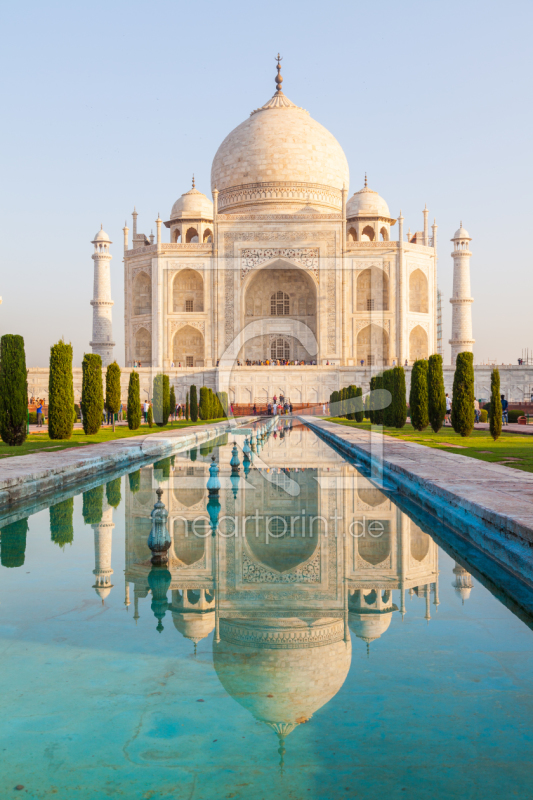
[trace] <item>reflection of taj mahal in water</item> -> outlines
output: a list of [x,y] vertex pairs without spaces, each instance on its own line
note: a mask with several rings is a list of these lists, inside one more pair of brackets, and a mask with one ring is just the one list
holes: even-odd
[[[140,470],[140,481],[132,492],[126,479],[126,605],[131,604],[130,587],[133,583],[134,618],[139,619],[140,600],[152,593],[152,609],[159,621],[170,616],[177,631],[196,645],[213,632],[214,667],[225,690],[258,719],[274,729],[282,741],[299,724],[307,721],[339,691],[350,667],[352,652],[350,631],[367,648],[387,632],[394,614],[406,614],[406,594],[421,601],[427,621],[431,616],[431,604],[438,605],[438,548],[434,541],[392,503],[390,499],[312,433],[289,425],[255,446],[256,466],[229,486],[231,446],[217,446],[223,484],[218,536],[212,537],[206,510],[211,443],[194,452]],[[164,489],[163,500],[169,512],[168,527],[171,536],[169,601],[159,596],[151,575],[150,553],[147,544],[156,485]],[[96,591],[103,599],[111,590],[111,553],[112,509],[108,507],[99,526],[95,526]],[[472,587],[471,576],[456,563],[454,586],[465,601]],[[350,536],[349,525],[366,534]],[[258,470],[263,455],[269,467]],[[392,602],[395,589],[399,595],[399,603]],[[380,536],[368,535],[374,529]]]

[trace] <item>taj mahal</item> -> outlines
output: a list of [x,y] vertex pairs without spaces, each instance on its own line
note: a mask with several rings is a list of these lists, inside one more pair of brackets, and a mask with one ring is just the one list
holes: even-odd
[[[427,206],[421,213],[419,230],[405,230],[402,213],[393,216],[385,200],[361,174],[361,188],[349,195],[350,172],[344,150],[332,134],[283,93],[279,55],[274,95],[225,137],[211,162],[211,199],[194,185],[175,201],[166,220],[157,215],[154,234],[140,233],[136,209],[133,213],[132,232],[125,223],[123,244],[125,317],[124,393],[131,368],[139,370],[143,398],[149,399],[154,372],[166,371],[181,402],[192,382],[228,392],[231,402],[245,409],[279,393],[290,399],[296,408],[324,402],[333,391],[353,383],[368,391],[371,374],[395,363],[405,366],[408,386],[413,362],[439,351],[443,356],[441,296],[437,286],[437,223],[430,223]],[[456,354],[474,348],[470,278],[471,237],[461,222],[452,239],[453,275],[451,358],[444,357],[445,389],[451,390]],[[104,367],[116,358],[112,328],[111,241],[103,229],[93,239],[94,282],[92,351],[101,355]],[[510,399],[529,400],[533,389],[533,370],[509,367],[501,373],[502,389]],[[490,397],[490,367],[476,367],[476,397]],[[30,370],[36,392],[44,390],[44,371]]]

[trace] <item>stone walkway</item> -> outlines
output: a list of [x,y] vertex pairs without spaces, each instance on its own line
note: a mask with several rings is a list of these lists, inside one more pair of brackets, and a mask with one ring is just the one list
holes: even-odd
[[491,538],[491,555],[496,550],[502,564],[519,575],[523,575],[523,561],[533,559],[533,474],[439,450],[370,432],[347,427],[315,418],[301,416],[303,422],[346,455],[371,469],[379,482],[381,469],[385,485],[409,495],[416,503],[460,532],[479,545]]
[[[57,452],[50,451],[11,457],[0,462],[0,508],[6,508],[17,502],[64,489],[79,481],[94,477],[99,474],[123,468],[141,461],[158,459],[200,444],[230,430],[230,425],[227,421],[162,432],[131,437],[108,442],[64,449]],[[237,426],[248,423],[252,418],[238,418]]]

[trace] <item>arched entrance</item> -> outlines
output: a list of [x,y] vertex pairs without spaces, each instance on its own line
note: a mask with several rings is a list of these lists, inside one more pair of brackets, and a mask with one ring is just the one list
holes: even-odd
[[410,333],[409,342],[409,352],[410,360],[414,362],[415,360],[428,358],[428,337],[426,332],[420,325],[416,325]]
[[379,326],[374,324],[370,324],[362,329],[357,336],[357,364],[360,365],[362,361],[364,366],[387,366],[389,358],[389,338],[387,332]]
[[204,366],[204,338],[202,333],[196,328],[190,325],[185,325],[176,332],[173,342],[173,360],[176,365],[181,364],[182,367],[191,367]]
[[134,360],[144,366],[151,366],[152,355],[151,334],[146,328],[142,327],[135,333]]
[[295,335],[295,324],[305,323],[316,338],[317,328],[317,294],[314,280],[307,270],[295,267],[290,263],[280,259],[252,274],[245,288],[243,326],[253,321],[265,319],[264,335],[255,337],[245,344],[240,355],[241,360],[261,361],[281,359],[310,362],[317,359],[317,354],[310,354]]

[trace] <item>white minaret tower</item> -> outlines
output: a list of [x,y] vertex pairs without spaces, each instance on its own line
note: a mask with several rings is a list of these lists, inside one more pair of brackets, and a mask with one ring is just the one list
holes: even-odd
[[111,565],[112,541],[112,531],[114,527],[113,520],[113,507],[108,504],[104,500],[104,509],[100,523],[92,525],[94,533],[95,559],[95,569],[92,571],[95,576],[95,583],[93,587],[103,603],[113,587],[111,580],[111,576],[113,572]]
[[101,229],[96,235],[93,241],[94,247],[92,258],[94,262],[94,281],[93,298],[91,302],[93,309],[93,328],[91,346],[92,352],[100,355],[104,368],[113,362],[113,353],[114,343],[112,333],[112,307],[114,303],[111,299],[110,272],[110,262],[112,257],[109,251],[109,245],[112,243],[107,234]]
[[453,295],[450,301],[453,307],[452,316],[452,338],[448,341],[451,345],[451,363],[455,366],[457,355],[461,352],[472,352],[475,341],[472,337],[472,314],[471,305],[473,301],[470,284],[470,266],[469,262],[471,255],[469,248],[470,238],[468,232],[463,228],[462,221],[452,240],[454,244],[454,250],[452,256],[454,262]]

